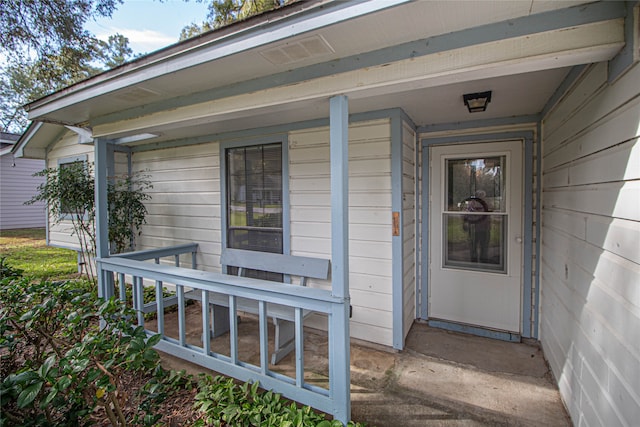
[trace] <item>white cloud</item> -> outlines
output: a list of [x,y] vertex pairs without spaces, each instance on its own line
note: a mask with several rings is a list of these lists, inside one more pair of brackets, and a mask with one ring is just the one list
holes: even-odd
[[103,32],[96,34],[96,37],[102,40],[107,40],[109,36],[117,33],[129,38],[129,44],[135,53],[146,53],[151,52],[175,43],[178,41],[177,36],[172,36],[154,30],[144,29],[141,30],[137,29],[112,27]]

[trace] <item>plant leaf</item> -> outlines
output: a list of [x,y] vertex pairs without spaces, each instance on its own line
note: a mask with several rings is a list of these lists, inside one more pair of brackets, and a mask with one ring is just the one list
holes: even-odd
[[17,402],[19,408],[23,408],[31,404],[34,400],[40,391],[43,385],[43,382],[39,382],[34,384],[33,384],[26,388],[20,393],[18,397]]

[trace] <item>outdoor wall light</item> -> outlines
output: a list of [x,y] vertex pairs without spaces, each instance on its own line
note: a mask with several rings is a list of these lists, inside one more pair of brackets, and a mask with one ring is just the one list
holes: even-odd
[[489,102],[491,101],[492,91],[487,91],[485,92],[466,94],[463,95],[464,104],[466,105],[470,113],[479,112],[485,111]]

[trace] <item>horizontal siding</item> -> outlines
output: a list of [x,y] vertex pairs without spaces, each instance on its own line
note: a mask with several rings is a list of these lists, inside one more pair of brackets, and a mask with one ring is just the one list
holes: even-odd
[[[77,144],[78,136],[74,133],[68,131],[60,140],[53,144],[47,155],[47,168],[54,168],[58,166],[60,160],[82,156],[86,156],[88,162],[93,163],[93,146]],[[79,249],[79,244],[76,236],[73,232],[73,228],[70,221],[64,220],[57,222],[57,218],[49,218],[49,224],[48,237],[50,245],[70,248]]]
[[[75,133],[69,132],[62,136],[60,140],[54,143],[47,155],[47,168],[53,168],[58,167],[59,161],[71,158],[86,156],[88,163],[93,164],[94,158],[94,149],[92,145],[78,144],[78,138]],[[48,236],[50,245],[79,249],[77,237],[73,232],[73,228],[71,222],[67,220],[63,220],[58,223],[56,219],[50,218],[49,222],[50,224]],[[115,175],[119,177],[126,176],[129,171],[129,165],[127,153],[117,152],[114,156]]]
[[543,121],[543,207],[541,281],[541,343],[575,425],[604,426],[631,426],[640,418],[640,342],[635,338],[640,335],[640,127],[640,65],[634,67],[613,84],[607,82],[607,63],[592,65]]
[[403,295],[403,337],[407,336],[416,316],[416,255],[415,251],[416,243],[415,177],[415,161],[416,133],[408,124],[403,122],[402,179],[402,199],[403,221],[402,228],[403,244],[403,267],[402,271]]
[[198,268],[210,271],[220,271],[221,231],[220,179],[219,144],[213,143],[134,153],[132,158],[133,172],[143,172],[148,175],[153,187],[147,192],[152,198],[145,203],[148,209],[147,224],[142,227],[142,234],[138,239],[137,249],[151,249],[192,242],[199,243],[197,259]]
[[[350,290],[353,315],[351,322],[351,337],[392,346],[392,310],[391,285],[392,281],[391,216],[391,152],[389,119],[349,125],[349,212]],[[289,176],[291,215],[291,254],[331,258],[331,244],[329,134],[328,128],[317,128],[293,132],[289,136]],[[311,281],[310,286],[330,287],[330,282]],[[312,321],[310,325],[323,324],[320,320]]]
[[0,157],[0,230],[24,228],[36,228],[45,226],[46,218],[45,204],[40,202],[30,205],[24,205],[38,193],[37,188],[45,179],[41,177],[34,177],[33,174],[44,169],[45,165],[44,161],[18,158],[14,159],[12,154]]

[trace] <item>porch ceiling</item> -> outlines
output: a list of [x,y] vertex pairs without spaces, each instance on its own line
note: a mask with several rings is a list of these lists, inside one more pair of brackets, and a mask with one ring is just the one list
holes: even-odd
[[[228,35],[209,34],[196,41],[177,45],[32,103],[29,107],[30,119],[92,127],[95,136],[120,137],[147,132],[161,135],[155,142],[328,117],[328,96],[347,92],[352,113],[400,107],[419,125],[538,113],[572,65],[608,59],[618,50],[622,42],[614,37],[597,36],[611,32],[612,26],[595,29],[594,48],[587,42],[565,47],[572,52],[554,56],[553,49],[541,50],[535,62],[526,63],[515,56],[491,54],[500,68],[481,64],[482,57],[502,49],[509,53],[520,49],[517,45],[502,47],[495,43],[477,54],[478,60],[448,74],[445,68],[470,57],[468,42],[476,33],[456,39],[456,34],[473,29],[488,28],[492,25],[585,3],[581,1],[419,1],[393,6],[393,2],[383,1],[360,4],[372,8],[361,14],[349,3],[320,1],[301,11],[283,17],[276,15],[272,22],[267,19]],[[442,43],[444,39],[449,52],[461,51],[457,59],[454,52],[441,70],[431,70],[425,61],[423,78],[411,58],[385,64],[385,57],[396,46],[422,41],[427,52],[431,51],[430,43]],[[491,90],[495,95],[487,111],[470,115],[462,103],[462,93]],[[352,79],[352,94],[339,86],[329,88],[326,79],[335,70],[347,80]],[[308,57],[290,62],[281,52],[294,53],[308,41],[313,47]],[[314,83],[323,90],[311,90],[309,95],[288,97],[284,92],[287,88],[311,87]],[[383,74],[386,65],[396,73],[410,71],[415,74],[393,80]],[[554,37],[546,38],[535,33],[539,46],[553,46]],[[282,101],[276,102],[268,89],[281,88]],[[168,119],[161,114],[170,112],[177,117],[185,110],[183,119]],[[591,16],[587,10],[586,22],[595,23],[605,18]],[[577,23],[572,28],[576,39],[581,39]],[[295,26],[310,22],[309,18],[318,19],[313,26]],[[437,57],[440,49],[425,57]],[[233,100],[220,107],[220,100]],[[285,31],[280,39],[272,34]],[[283,28],[295,28],[289,35]],[[559,33],[564,24],[555,24]],[[232,104],[243,97],[245,103]],[[573,7],[572,18],[579,15]],[[115,122],[127,122],[122,128]],[[525,29],[533,34],[540,30]],[[515,41],[520,35],[511,34]]]

